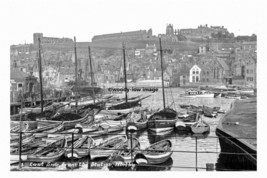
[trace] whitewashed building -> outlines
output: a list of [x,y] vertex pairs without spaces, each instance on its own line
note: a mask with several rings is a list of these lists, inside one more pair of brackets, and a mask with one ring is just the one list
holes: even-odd
[[201,69],[196,65],[195,65],[190,69],[189,78],[189,82],[192,83],[200,82],[200,77]]

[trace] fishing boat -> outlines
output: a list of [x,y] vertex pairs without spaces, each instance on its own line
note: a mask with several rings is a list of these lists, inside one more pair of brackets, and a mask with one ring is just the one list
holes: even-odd
[[65,150],[64,147],[67,143],[65,139],[64,138],[62,139],[57,140],[54,142],[46,144],[48,145],[43,145],[37,149],[34,153],[27,156],[27,161],[38,162],[54,162],[61,158],[64,154]]
[[91,160],[96,159],[94,158],[99,158],[108,157],[113,154],[115,150],[121,147],[127,139],[126,140],[126,136],[118,136],[110,138],[109,138],[98,145],[92,145],[90,152]]
[[203,106],[203,112],[204,116],[209,117],[216,117],[217,116],[217,112],[218,111],[214,110],[214,108],[211,108],[207,106]]
[[229,93],[225,95],[225,98],[228,99],[241,99],[241,95],[239,94],[233,93]]
[[140,143],[139,141],[136,137],[132,137],[132,139],[129,139],[128,137],[127,141],[116,150],[112,155],[110,159],[111,163],[112,164],[116,166],[116,165],[120,165],[119,162],[122,163],[122,164],[122,166],[126,166],[123,164],[128,163],[133,163],[134,162],[134,158],[137,153],[139,153],[136,151],[140,149]]
[[177,121],[175,125],[177,130],[180,131],[191,131],[191,127],[194,123],[198,121],[200,117],[200,114],[198,113],[191,113],[184,115],[184,117],[182,117],[180,116]]
[[94,141],[91,137],[87,136],[86,136],[79,139],[73,143],[73,155],[72,152],[72,144],[66,149],[64,154],[65,154],[66,157],[71,159],[72,158],[76,158],[78,159],[89,155],[90,151],[90,147],[93,145]]
[[194,112],[202,113],[203,111],[203,107],[201,106],[190,105],[190,106],[188,109],[187,107],[188,111],[192,112],[196,113]]
[[126,129],[129,130],[136,130],[134,131],[141,130],[147,128],[147,124],[148,120],[146,113],[147,112],[143,110],[138,113],[131,112],[133,113],[129,114],[127,121]]
[[135,106],[137,107],[133,107],[125,109],[110,109],[112,110],[108,109],[102,110],[101,109],[100,114],[107,115],[113,115],[117,116],[130,113],[131,112],[135,112],[141,110],[139,109],[143,109],[139,106]]
[[162,140],[151,145],[144,150],[137,154],[136,153],[135,160],[137,164],[147,164],[151,165],[156,164],[161,164],[168,160],[171,156],[173,152],[172,149],[172,142],[169,140]]
[[199,98],[214,98],[214,93],[210,92],[211,91],[201,90],[200,91],[194,90],[189,90],[184,93],[186,94],[182,94],[179,96],[183,97],[187,97],[194,98],[198,97]]
[[185,131],[186,130],[186,126],[184,122],[183,121],[179,119],[179,120],[176,121],[175,126],[178,131]]
[[[21,145],[22,146],[23,146],[27,145],[31,143],[35,140],[35,136],[34,135],[30,135],[32,136],[27,137],[23,139],[22,138]],[[11,139],[11,141],[10,146],[13,147],[18,147],[20,145],[19,140],[20,139]]]
[[210,127],[206,122],[201,119],[200,120],[191,126],[191,129],[194,134],[202,134],[210,131]]
[[127,118],[125,117],[127,117],[129,113],[127,113],[119,115],[115,115],[111,114],[112,115],[108,114],[101,114],[103,113],[95,115],[95,120],[110,121],[110,120],[117,121],[122,120]]
[[[78,123],[80,123],[88,121],[93,120],[93,118],[92,114],[89,113],[87,114],[83,117],[78,119],[72,120],[72,118],[69,118],[69,120],[65,120],[64,123],[64,127],[67,128],[71,128],[76,127],[74,126]],[[62,122],[62,120],[39,120],[37,121],[38,123],[38,127],[41,127],[46,126],[52,124],[57,124]]]
[[166,108],[162,110],[153,114],[148,120],[148,129],[157,133],[162,132],[170,131],[174,129],[175,125],[176,122],[178,118],[177,117],[177,112],[170,108]]
[[219,107],[213,107],[213,111],[219,113],[225,113],[227,111],[223,109],[222,109]]
[[85,132],[89,134],[90,134],[91,137],[99,137],[99,136],[115,132],[122,131],[124,129],[125,125],[122,124],[118,125],[110,125],[106,124],[104,125],[100,125],[98,129],[96,131],[90,132]]
[[[17,125],[13,127],[10,129],[11,140],[14,139],[19,139],[20,129],[20,125]],[[22,126],[21,130],[22,132],[24,135],[26,134],[24,133],[23,132],[26,132],[29,130],[29,125],[28,123],[23,123]]]
[[190,105],[184,104],[180,104],[180,106],[179,104],[180,108],[186,109],[190,107]]

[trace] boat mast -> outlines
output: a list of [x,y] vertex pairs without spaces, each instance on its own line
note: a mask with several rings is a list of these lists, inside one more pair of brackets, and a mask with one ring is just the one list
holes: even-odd
[[91,53],[90,46],[88,46],[89,59],[90,63],[90,67],[91,81],[91,85],[93,93],[93,101],[95,105],[95,98],[94,83],[94,76],[92,66],[92,62]]
[[124,72],[125,86],[125,98],[127,104],[127,81],[126,66],[125,52],[125,48],[124,43],[122,43],[123,51],[123,56],[124,68]]
[[39,36],[38,38],[38,50],[39,56],[38,60],[39,68],[39,72],[40,88],[41,104],[41,113],[43,113],[43,92],[42,77],[42,70],[41,55],[41,41]]
[[77,114],[78,102],[77,94],[78,90],[78,86],[77,88],[78,84],[77,73],[78,72],[77,69],[77,58],[76,43],[76,37],[74,37],[74,49],[75,63],[75,92],[76,90],[75,95],[75,102],[76,112]]
[[161,64],[161,71],[162,83],[162,87],[163,101],[163,106],[165,110],[165,98],[164,85],[163,70],[163,58],[162,49],[161,38],[159,37],[160,52]]

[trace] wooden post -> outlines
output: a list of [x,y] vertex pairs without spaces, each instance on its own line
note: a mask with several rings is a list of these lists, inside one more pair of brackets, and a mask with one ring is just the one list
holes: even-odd
[[20,128],[19,143],[19,168],[21,168],[21,156],[22,142],[22,115],[23,103],[24,99],[23,94],[23,89],[22,89],[21,93],[20,97],[21,95],[21,105],[20,120]]
[[164,78],[163,72],[164,74],[163,67],[163,58],[162,49],[161,38],[159,38],[160,50],[161,65],[161,69],[162,83],[162,87],[163,101],[163,106],[165,110],[165,99],[164,84],[164,80],[163,76]]
[[78,100],[77,96],[78,88],[78,80],[77,76],[78,72],[77,67],[77,58],[76,43],[76,37],[74,37],[74,49],[75,63],[75,91],[76,89],[75,94],[75,100],[76,114],[78,111],[77,112],[78,107]]
[[130,132],[130,139],[131,153],[131,163],[133,163],[133,154],[132,141],[132,132]]
[[197,155],[198,157],[197,152],[198,152],[197,145],[197,136],[195,137],[196,139],[196,171],[198,171],[198,162],[197,164],[198,160]]
[[71,154],[72,152],[71,164],[71,168],[73,171],[73,165],[74,167],[73,162],[73,153],[74,139],[74,133],[72,133],[72,150]]
[[128,100],[127,97],[127,81],[126,66],[126,61],[125,52],[125,48],[124,43],[122,44],[123,50],[123,56],[124,68],[124,72],[125,86],[125,98],[126,104]]
[[206,171],[214,171],[214,164],[212,163],[206,163]]

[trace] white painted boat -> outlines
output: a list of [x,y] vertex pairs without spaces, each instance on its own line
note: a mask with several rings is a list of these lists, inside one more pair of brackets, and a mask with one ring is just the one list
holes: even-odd
[[176,129],[179,130],[186,130],[186,125],[183,121],[179,120],[177,120],[177,122],[175,124]]

